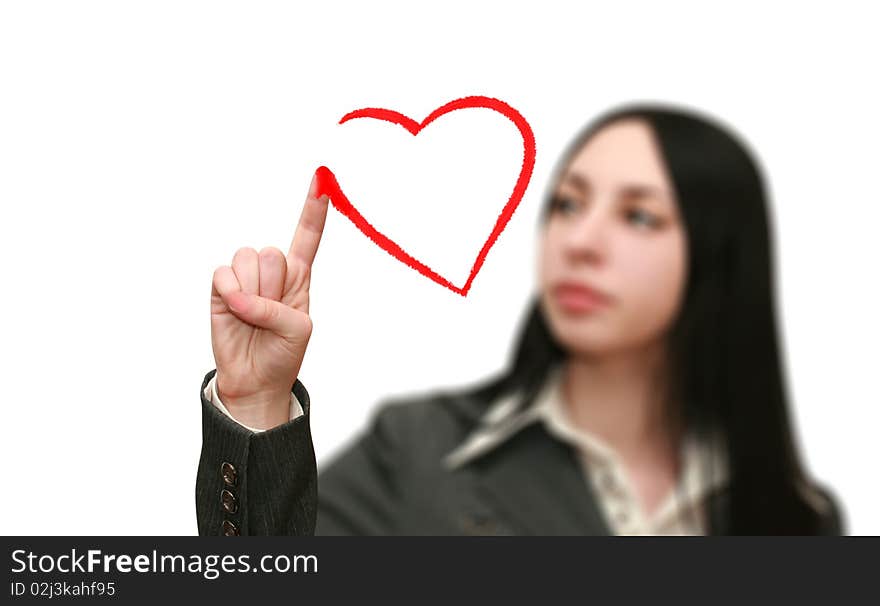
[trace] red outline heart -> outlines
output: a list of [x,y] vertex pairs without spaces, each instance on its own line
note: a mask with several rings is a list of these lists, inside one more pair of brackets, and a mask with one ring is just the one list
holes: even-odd
[[459,288],[402,249],[399,245],[374,228],[355,208],[343,193],[332,171],[323,165],[316,169],[317,183],[317,197],[327,194],[335,208],[348,218],[367,236],[388,253],[425,276],[459,294],[466,296],[489,251],[512,216],[526,191],[534,166],[536,153],[534,135],[528,123],[520,113],[506,103],[497,99],[483,96],[469,96],[452,101],[438,108],[419,123],[395,111],[379,108],[366,108],[353,111],[343,116],[339,124],[355,118],[372,118],[399,124],[415,136],[438,117],[455,110],[470,108],[486,108],[499,112],[514,123],[520,131],[524,146],[523,164],[512,193],[495,223],[491,233],[479,252],[464,286]]

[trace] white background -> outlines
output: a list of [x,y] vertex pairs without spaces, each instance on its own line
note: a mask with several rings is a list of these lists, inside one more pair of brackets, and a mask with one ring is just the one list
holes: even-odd
[[[698,2],[363,3],[5,2],[0,9],[0,240],[2,248],[2,483],[0,534],[196,534],[194,485],[201,440],[199,386],[213,364],[208,307],[212,272],[242,246],[288,248],[312,171],[320,164],[330,165],[363,213],[459,285],[511,186],[520,147],[514,127],[486,110],[453,113],[415,139],[391,124],[337,121],[348,111],[364,107],[388,107],[420,120],[437,106],[465,95],[495,96],[513,105],[530,121],[537,139],[537,164],[529,190],[465,299],[429,281],[382,252],[332,207],[313,272],[312,311],[315,328],[300,376],[312,396],[314,441],[320,465],[360,428],[381,398],[475,382],[504,367],[534,281],[536,215],[549,171],[574,132],[603,109],[630,100],[667,100],[711,112],[748,139],[770,176],[780,267],[778,284],[797,429],[810,471],[840,496],[853,534],[880,533],[877,366],[878,318],[878,116],[876,19],[863,4],[836,2],[823,9],[792,3],[731,3],[729,10]],[[391,166],[406,167],[404,180],[392,179]]]

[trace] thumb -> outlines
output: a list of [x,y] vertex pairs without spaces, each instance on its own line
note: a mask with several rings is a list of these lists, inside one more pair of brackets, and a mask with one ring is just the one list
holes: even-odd
[[296,327],[301,324],[296,316],[297,312],[281,302],[241,291],[227,293],[223,298],[225,303],[236,316],[246,323],[270,330],[280,336],[292,341],[302,340],[297,334]]

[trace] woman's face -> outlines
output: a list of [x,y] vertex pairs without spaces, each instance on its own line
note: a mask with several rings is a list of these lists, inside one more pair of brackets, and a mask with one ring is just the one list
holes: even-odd
[[[628,118],[608,124],[595,133],[573,157],[556,184],[552,204],[540,244],[538,275],[542,306],[553,336],[572,354],[599,354],[646,346],[662,338],[674,319],[680,305],[686,278],[686,235],[679,214],[677,201],[650,126],[643,120]],[[606,295],[597,297],[578,289],[586,285]]]

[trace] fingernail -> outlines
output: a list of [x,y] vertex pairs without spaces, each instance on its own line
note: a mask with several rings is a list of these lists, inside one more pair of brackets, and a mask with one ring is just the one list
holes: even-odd
[[309,188],[309,196],[313,198],[317,198],[318,179],[317,174],[317,170],[313,174]]

